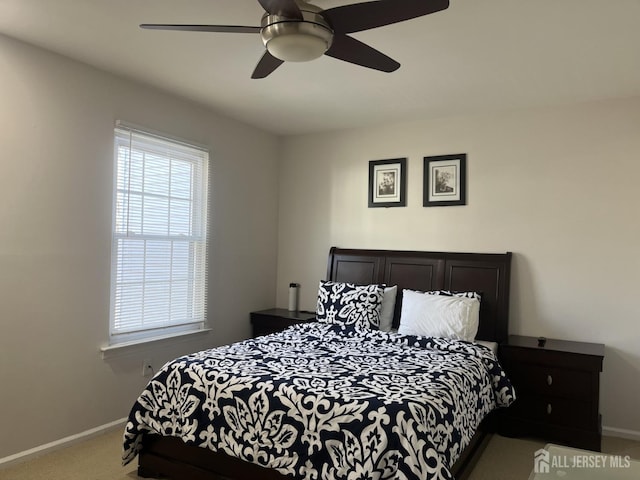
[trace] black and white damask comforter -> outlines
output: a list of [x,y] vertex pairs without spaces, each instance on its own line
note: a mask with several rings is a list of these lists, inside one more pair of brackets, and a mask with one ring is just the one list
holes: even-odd
[[180,437],[186,443],[219,451],[270,468],[297,479],[452,479],[449,468],[467,445],[484,416],[496,407],[509,405],[514,400],[514,391],[494,355],[488,348],[465,342],[374,331],[359,331],[335,325],[314,323],[294,326],[283,332],[185,356],[168,363],[155,375],[132,408],[125,431],[123,460],[125,464],[136,457],[143,433]]

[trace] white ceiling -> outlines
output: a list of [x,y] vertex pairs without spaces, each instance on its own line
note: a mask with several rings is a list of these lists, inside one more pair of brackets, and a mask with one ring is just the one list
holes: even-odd
[[[450,8],[436,14],[352,35],[402,63],[401,69],[389,75],[326,57],[307,63],[286,63],[264,80],[251,80],[250,75],[264,49],[258,35],[140,30],[139,23],[186,23],[258,25],[263,11],[256,0],[0,0],[0,32],[92,65],[149,84],[206,105],[223,114],[277,134],[294,134],[361,126],[410,119],[640,95],[640,0],[451,0]],[[318,0],[312,3],[324,8],[353,3],[348,0]]]

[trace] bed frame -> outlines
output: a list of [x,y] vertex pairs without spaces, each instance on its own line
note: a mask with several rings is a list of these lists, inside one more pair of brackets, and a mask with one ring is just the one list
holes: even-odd
[[[393,325],[398,327],[402,300],[402,289],[427,290],[474,291],[482,293],[478,339],[500,343],[506,341],[508,336],[508,321],[511,253],[498,254],[345,249],[344,249],[333,247],[329,253],[327,279],[358,284],[382,283],[399,286]],[[149,435],[144,438],[139,458],[138,475],[142,477],[167,478],[178,480],[244,480],[248,479],[283,480],[289,478],[277,472],[216,452],[184,444],[180,439],[155,435]],[[469,474],[473,465],[486,444],[491,427],[491,416],[481,424],[471,443],[451,469],[458,480]]]

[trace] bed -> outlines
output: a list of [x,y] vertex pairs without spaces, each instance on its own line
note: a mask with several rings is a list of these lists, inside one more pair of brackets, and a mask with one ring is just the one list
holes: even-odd
[[[357,331],[335,324],[313,323],[291,327],[288,331],[186,356],[169,363],[153,378],[132,409],[125,432],[124,461],[129,463],[137,454],[139,476],[181,479],[324,479],[353,478],[442,479],[461,478],[483,446],[492,412],[497,406],[507,406],[514,398],[513,389],[490,349],[475,343],[378,331]],[[345,249],[335,247],[330,250],[326,280],[361,285],[398,285],[397,298],[391,316],[394,330],[400,325],[404,289],[423,291],[478,292],[481,296],[477,340],[498,344],[508,337],[510,253],[496,254]],[[469,364],[430,371],[446,357]],[[423,401],[417,378],[438,398]],[[466,413],[457,416],[448,412],[443,405],[451,403]],[[428,432],[424,424],[434,425]],[[463,395],[454,389],[465,388]],[[248,382],[256,388],[245,389]]]

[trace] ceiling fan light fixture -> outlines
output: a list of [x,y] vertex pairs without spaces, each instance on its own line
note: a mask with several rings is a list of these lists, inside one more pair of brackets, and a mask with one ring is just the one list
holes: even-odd
[[294,21],[274,15],[264,16],[263,21],[261,35],[264,44],[270,54],[281,60],[289,62],[304,62],[313,60],[320,57],[330,48],[334,33],[320,16],[312,12],[303,11],[304,21]]
[[327,42],[320,38],[303,34],[291,34],[287,35],[282,35],[274,38],[269,41],[266,46],[267,50],[275,57],[281,60],[292,62],[304,62],[313,60],[322,56],[328,48]]

